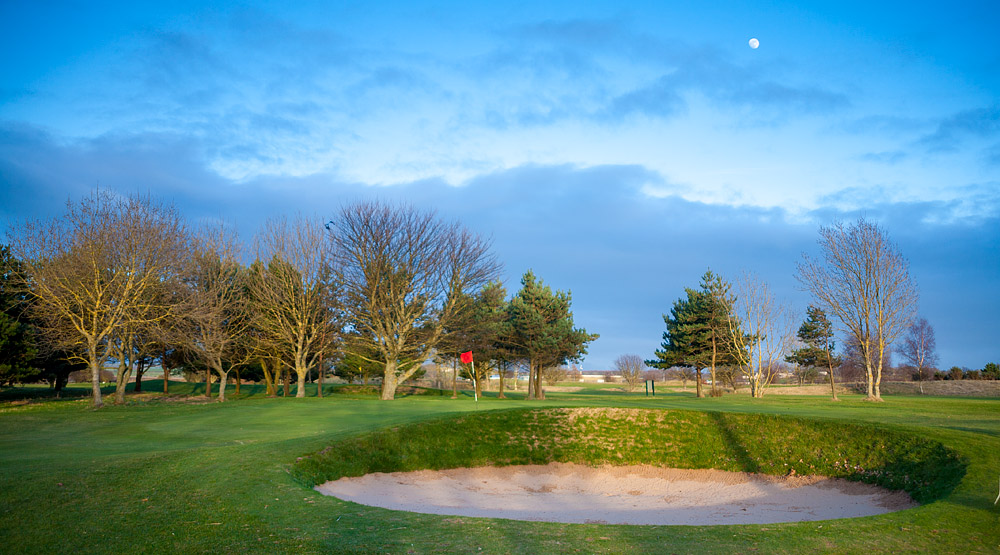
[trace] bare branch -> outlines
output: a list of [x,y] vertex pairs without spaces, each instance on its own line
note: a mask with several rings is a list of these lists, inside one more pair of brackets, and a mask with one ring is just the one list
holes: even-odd
[[78,202],[68,202],[66,215],[52,220],[27,222],[14,233],[12,247],[25,264],[34,313],[46,330],[46,335],[58,348],[74,353],[87,363],[92,373],[93,401],[95,407],[102,406],[99,375],[111,353],[113,334],[124,326],[134,327],[154,324],[167,318],[173,309],[164,297],[152,293],[162,284],[176,278],[185,243],[185,230],[175,209],[155,203],[148,197],[137,196],[124,198],[99,190]]
[[358,346],[351,353],[384,366],[382,399],[393,399],[396,386],[416,372],[435,346],[442,341],[467,304],[462,301],[499,275],[500,265],[490,252],[490,243],[456,223],[448,224],[431,212],[420,212],[410,207],[394,206],[377,202],[362,202],[345,206],[331,229],[334,244],[337,276],[352,337]]
[[823,254],[822,259],[814,259],[805,255],[798,266],[797,279],[827,311],[833,313],[840,320],[843,330],[853,336],[860,348],[865,365],[869,400],[880,400],[880,384],[886,349],[911,325],[916,310],[918,291],[909,274],[907,261],[879,226],[862,218],[849,227],[839,223],[831,227],[821,227],[819,243]]
[[305,378],[309,370],[320,363],[324,352],[329,354],[338,336],[338,314],[330,245],[320,223],[300,216],[292,221],[282,218],[267,221],[256,239],[257,260],[251,268],[248,282],[253,302],[254,325],[267,349],[277,353],[278,359],[296,372],[298,379],[297,397],[304,396]]

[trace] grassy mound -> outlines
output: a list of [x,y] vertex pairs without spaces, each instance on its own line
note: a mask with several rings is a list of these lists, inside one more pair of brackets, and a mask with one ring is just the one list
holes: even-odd
[[568,462],[591,465],[621,465],[644,464],[681,468],[707,468],[778,475],[814,474],[860,481],[907,492],[918,502],[927,503],[949,494],[962,479],[967,465],[957,454],[939,443],[912,434],[869,424],[851,424],[772,415],[664,410],[583,408],[565,409],[495,411],[390,428],[347,439],[297,461],[293,466],[293,474],[307,487],[342,477],[372,473],[483,466],[498,466]]

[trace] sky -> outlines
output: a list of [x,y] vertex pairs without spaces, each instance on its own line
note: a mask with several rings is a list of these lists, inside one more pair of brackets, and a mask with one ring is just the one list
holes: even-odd
[[1000,48],[995,30],[1000,3],[984,2],[575,2],[41,2],[0,2],[0,217],[7,234],[26,219],[54,217],[97,186],[122,194],[147,193],[177,206],[193,225],[221,220],[237,227],[246,243],[269,217],[300,214],[327,222],[350,201],[375,199],[427,209],[491,238],[511,294],[528,268],[552,288],[571,292],[576,325],[599,334],[582,363],[585,370],[608,370],[622,353],[652,358],[665,329],[662,315],[709,269],[734,282],[747,271],[756,274],[803,320],[810,299],[794,276],[803,255],[817,256],[819,227],[865,218],[879,223],[906,258],[921,295],[919,313],[935,328],[940,366],[977,368],[1000,359]]

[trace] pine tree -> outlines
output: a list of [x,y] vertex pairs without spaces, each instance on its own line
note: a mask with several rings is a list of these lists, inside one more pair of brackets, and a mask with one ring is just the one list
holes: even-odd
[[541,389],[541,375],[543,367],[564,364],[572,360],[578,360],[586,351],[587,344],[597,338],[598,334],[589,334],[584,328],[574,328],[570,292],[554,291],[538,280],[530,270],[522,277],[522,288],[507,305],[507,317],[510,327],[510,340],[514,349],[529,360],[529,398],[544,399],[544,393]]
[[7,245],[0,245],[0,386],[22,382],[36,375],[38,371],[33,366],[37,352],[35,345],[35,334],[33,328],[26,321],[24,311],[26,300],[21,287],[23,269],[20,263],[13,255]]
[[733,360],[726,339],[728,332],[728,318],[735,300],[730,293],[730,284],[708,270],[701,278],[700,290],[685,288],[685,297],[675,301],[670,315],[663,315],[667,330],[663,334],[662,349],[655,352],[657,359],[646,362],[649,366],[666,369],[675,366],[693,367],[696,371],[696,395],[703,398],[700,376],[703,369],[710,369],[713,395],[718,395],[716,373],[717,366],[732,364]]
[[710,269],[702,276],[700,295],[700,309],[705,328],[704,332],[711,349],[709,364],[713,397],[718,395],[716,371],[717,366],[734,364],[735,361],[726,345],[726,339],[729,334],[729,320],[736,298],[730,294],[731,285],[720,277],[712,273]]
[[840,365],[840,358],[833,355],[835,347],[833,327],[826,314],[822,309],[810,305],[807,310],[807,318],[800,327],[797,334],[798,338],[804,343],[803,347],[795,350],[786,357],[786,361],[803,366],[816,368],[822,365],[827,366],[833,400],[837,400],[835,386],[834,367]]
[[701,382],[701,370],[707,366],[708,340],[704,324],[700,319],[699,310],[700,294],[696,291],[686,287],[686,298],[679,298],[674,304],[669,315],[664,314],[663,318],[667,328],[663,335],[662,349],[655,351],[656,359],[647,361],[648,366],[666,369],[676,366],[690,367],[695,369],[696,397],[704,397]]

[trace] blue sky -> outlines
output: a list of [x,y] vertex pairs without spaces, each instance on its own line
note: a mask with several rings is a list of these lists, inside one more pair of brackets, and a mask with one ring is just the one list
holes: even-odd
[[936,328],[941,364],[977,368],[1000,359],[1000,108],[1000,6],[995,2],[926,3],[782,2],[517,3],[321,2],[166,3],[158,2],[6,2],[0,5],[0,214],[5,223],[59,214],[65,202],[98,186],[122,192],[146,191],[176,204],[191,221],[222,219],[235,224],[248,242],[259,223],[271,215],[301,212],[328,220],[344,202],[378,197],[432,209],[492,237],[512,292],[528,267],[553,287],[572,291],[577,324],[601,335],[583,364],[586,369],[607,369],[620,353],[650,357],[662,338],[662,314],[708,268],[734,280],[744,269],[758,273],[803,316],[809,300],[792,277],[803,252],[815,254],[818,227],[863,216],[881,223],[908,259],[921,293],[920,313]]

